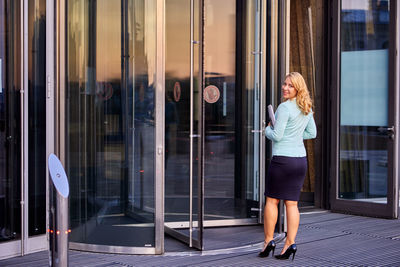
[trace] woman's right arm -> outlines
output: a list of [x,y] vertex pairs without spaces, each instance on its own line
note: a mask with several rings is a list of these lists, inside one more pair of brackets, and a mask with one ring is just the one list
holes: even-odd
[[277,142],[281,140],[283,136],[289,117],[289,110],[284,106],[280,105],[277,110],[276,115],[276,119],[275,124],[273,128],[270,126],[266,127],[265,132],[266,137],[271,140],[275,142]]

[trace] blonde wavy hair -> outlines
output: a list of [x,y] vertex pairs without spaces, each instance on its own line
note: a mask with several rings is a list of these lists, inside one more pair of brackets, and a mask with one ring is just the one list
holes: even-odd
[[284,77],[286,78],[284,79],[289,78],[290,80],[297,92],[296,99],[297,104],[302,112],[303,114],[308,115],[311,111],[313,104],[310,94],[305,81],[303,77],[300,73],[296,72],[291,72]]

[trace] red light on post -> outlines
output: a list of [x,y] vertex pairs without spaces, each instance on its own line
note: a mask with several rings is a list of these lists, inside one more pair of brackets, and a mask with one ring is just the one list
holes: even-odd
[[140,170],[140,173],[144,173],[144,170]]

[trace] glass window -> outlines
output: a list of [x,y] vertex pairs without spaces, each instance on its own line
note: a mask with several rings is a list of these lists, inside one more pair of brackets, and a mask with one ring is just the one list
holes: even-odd
[[44,178],[46,175],[46,82],[46,22],[45,18],[46,10],[46,0],[40,0],[38,1],[29,1],[28,22],[28,114],[28,185],[29,187],[28,192],[29,196],[28,200],[29,214],[29,236],[45,234],[46,230],[46,181]]
[[341,77],[340,88],[340,129],[339,198],[347,199],[364,200],[387,203],[387,168],[388,160],[387,145],[388,135],[379,131],[379,127],[388,127],[388,54],[389,32],[389,1],[348,0],[342,1],[341,12],[341,55],[340,73]]
[[21,78],[20,66],[21,66],[20,9],[19,1],[0,1],[0,34],[0,145],[0,232],[0,243],[20,239],[21,237],[21,130],[21,104],[20,100]]
[[[190,182],[190,140],[189,136],[190,130],[190,62],[190,1],[182,0],[166,0],[166,22],[165,26],[166,38],[166,47],[165,82],[166,89],[165,96],[165,205],[165,222],[185,221],[189,221]],[[193,171],[193,186],[197,189],[197,171]],[[199,159],[197,153],[193,152],[193,154],[196,159],[192,166],[196,168]],[[198,94],[198,90],[196,87],[195,91],[194,104],[199,108],[197,104]],[[196,219],[197,211],[197,203],[193,203],[194,216]],[[198,59],[198,49],[194,45],[194,54],[195,52],[194,60]],[[196,114],[194,120],[197,121],[200,114],[198,110],[194,109]],[[196,149],[197,145],[195,138],[193,147]],[[198,71],[194,70],[194,75],[198,77]],[[193,193],[197,195],[197,190],[193,189]],[[197,123],[193,124],[197,131]]]

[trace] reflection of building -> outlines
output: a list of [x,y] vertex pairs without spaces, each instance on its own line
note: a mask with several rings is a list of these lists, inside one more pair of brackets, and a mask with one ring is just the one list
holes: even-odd
[[389,28],[389,9],[381,6],[380,8],[369,11],[370,10],[343,10],[341,19],[342,21],[342,38],[341,42],[343,51],[360,50],[383,49],[387,49],[389,44],[389,39],[387,35],[387,32]]
[[42,218],[46,216],[46,184],[42,180],[46,174],[46,170],[39,167],[46,165],[46,151],[42,149],[46,144],[46,106],[45,102],[46,96],[46,49],[46,26],[45,15],[35,18],[32,31],[33,33],[30,47],[32,58],[30,69],[31,70],[28,91],[28,98],[35,100],[29,102],[28,112],[29,116],[28,151],[29,163],[28,167],[29,173],[29,193],[31,206],[30,213],[30,217],[33,223],[29,225],[29,233],[32,235],[44,234],[46,231],[46,225]]
[[[17,1],[5,1],[0,7],[0,49],[2,85],[0,96],[0,166],[0,258],[26,253],[46,248],[45,223],[45,156],[54,151],[60,156],[69,177],[70,188],[71,248],[92,251],[143,254],[159,254],[164,252],[164,232],[202,249],[205,226],[255,225],[262,221],[264,179],[270,158],[270,143],[265,140],[263,130],[266,123],[265,105],[279,105],[281,79],[287,71],[299,71],[304,75],[313,98],[319,138],[305,143],[308,154],[308,170],[301,196],[300,207],[328,209],[370,216],[398,218],[397,134],[398,128],[398,73],[393,38],[399,34],[392,19],[399,9],[396,1],[341,1],[316,1],[312,0],[270,1],[205,1],[203,6],[190,7],[190,0],[90,1],[58,1],[57,12],[49,7],[46,14],[43,1],[29,1],[27,9],[28,19],[20,17],[22,5]],[[208,86],[218,87],[219,97],[214,101],[204,101],[204,89]],[[28,36],[21,37],[24,25],[29,25]],[[44,18],[44,14],[54,15],[54,21]],[[21,65],[30,71],[21,73]],[[285,229],[280,222],[277,231]]]

